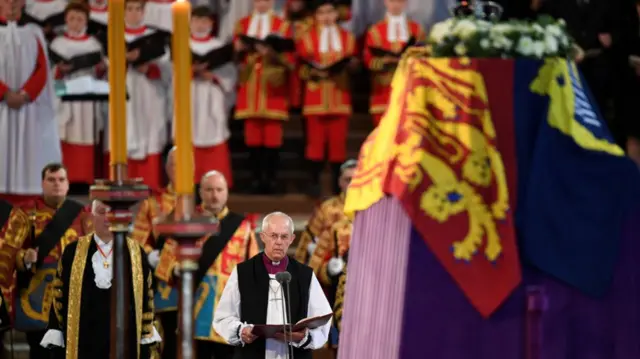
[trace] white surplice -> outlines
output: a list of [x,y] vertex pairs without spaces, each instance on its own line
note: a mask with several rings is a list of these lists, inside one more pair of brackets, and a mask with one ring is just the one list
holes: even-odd
[[[0,101],[0,155],[0,193],[27,194],[40,194],[42,190],[40,172],[47,163],[61,161],[61,152],[57,124],[54,117],[54,98],[53,83],[49,72],[48,80],[38,97],[18,110],[9,109],[4,101]],[[20,26],[11,21],[7,26],[0,26],[0,79],[10,90],[19,91],[31,76],[37,63],[38,48],[39,44],[47,58],[47,45],[41,30],[38,26],[31,24]]]
[[100,24],[107,26],[108,24],[108,9],[106,5],[100,6],[96,5],[92,5],[90,9],[90,20],[92,20]]
[[[193,129],[193,144],[198,147],[208,147],[217,145],[226,141],[230,135],[228,124],[228,115],[233,105],[233,100],[237,78],[237,71],[234,64],[230,62],[212,71],[217,78],[217,83],[210,82],[196,78],[192,81],[192,107]],[[210,51],[222,47],[225,43],[214,37],[198,38],[191,37],[191,51],[198,55],[204,55]]]
[[[230,344],[236,346],[244,344],[238,335],[245,327],[249,327],[253,324],[262,324],[260,323],[241,323],[240,304],[241,298],[239,290],[237,269],[234,269],[227,282],[214,313],[213,326],[217,333]],[[270,274],[270,279],[266,324],[284,324],[283,309],[284,302],[280,285],[275,279],[275,275]],[[317,278],[314,273],[309,290],[309,297],[307,317],[313,317],[325,315],[331,313],[332,309],[324,293]],[[312,337],[305,349],[315,350],[323,347],[327,341],[331,326],[331,320],[319,328],[307,330],[307,335]],[[288,345],[275,339],[266,339],[265,359],[283,359],[287,357]],[[299,343],[291,344],[297,347],[307,341],[307,336]]]
[[[98,133],[102,130],[104,121],[101,111],[98,110],[99,103],[91,101],[83,101],[63,102],[57,97],[55,98],[56,118],[59,129],[60,140],[71,144],[90,145],[98,143]],[[98,40],[92,36],[75,36],[63,35],[55,38],[50,45],[51,50],[68,59],[81,55],[97,52],[103,53],[102,46]],[[64,81],[84,76],[95,76],[95,69],[82,69],[64,77]],[[53,64],[53,71],[56,72],[57,65]]]
[[[169,101],[169,91],[171,83],[171,66],[169,48],[166,53],[158,59],[151,62],[160,68],[161,78],[157,80],[151,80],[144,74],[139,72],[130,66],[127,72],[126,82],[129,99],[127,103],[127,135],[128,157],[135,160],[143,160],[150,154],[160,154],[168,141]],[[148,36],[156,31],[152,29],[146,28],[141,31],[126,31],[125,39],[128,44],[142,36]]]

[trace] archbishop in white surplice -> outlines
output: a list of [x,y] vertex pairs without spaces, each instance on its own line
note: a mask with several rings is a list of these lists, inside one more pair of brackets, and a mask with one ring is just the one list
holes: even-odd
[[[104,121],[100,102],[90,101],[61,101],[57,96],[55,100],[56,115],[62,147],[63,162],[67,168],[70,182],[77,183],[92,183],[95,178],[94,169],[94,157],[95,147],[99,142],[99,135],[103,128]],[[63,35],[56,37],[50,45],[50,49],[67,60],[76,56],[85,55],[96,52],[103,53],[102,45],[96,38],[85,33],[73,34],[67,32]],[[71,80],[78,77],[89,76],[96,78],[102,78],[105,74],[104,67],[98,67],[80,70],[66,75],[61,72],[57,64],[54,64],[53,71],[55,80]]]
[[[202,78],[195,77],[192,83],[193,144],[195,148],[195,178],[200,178],[206,173],[212,170],[216,170],[224,174],[225,178],[232,179],[227,141],[231,135],[228,126],[228,117],[233,104],[237,76],[237,72],[234,63],[230,62],[212,71],[214,77],[213,81],[208,81]],[[191,42],[192,52],[198,55],[204,55],[210,51],[226,45],[219,39],[209,35],[203,36],[192,35]]]
[[[53,96],[53,85],[49,71],[49,63],[46,51],[47,46],[41,29],[35,25],[28,24],[23,26],[13,21],[6,22],[0,21],[0,100],[0,153],[0,193],[19,195],[32,195],[42,193],[40,171],[48,163],[61,161],[60,142],[57,125],[54,117]],[[22,96],[25,103],[18,109],[10,108],[7,98],[9,93]],[[0,10],[0,18],[6,18],[10,12],[5,9],[3,14]]]
[[283,308],[284,302],[280,285],[275,279],[275,274],[286,271],[291,274],[290,289],[290,298],[291,320],[286,322],[295,323],[303,319],[325,315],[333,313],[317,278],[311,268],[298,262],[293,258],[286,256],[287,250],[295,237],[293,221],[284,213],[276,212],[268,215],[263,219],[260,236],[265,245],[265,251],[236,266],[229,278],[214,313],[213,327],[229,344],[237,346],[235,359],[285,359],[291,344],[295,359],[312,359],[312,350],[323,347],[327,341],[331,325],[331,321],[320,327],[295,333],[292,342],[288,344],[281,340],[256,337],[250,333],[254,324],[284,324]]

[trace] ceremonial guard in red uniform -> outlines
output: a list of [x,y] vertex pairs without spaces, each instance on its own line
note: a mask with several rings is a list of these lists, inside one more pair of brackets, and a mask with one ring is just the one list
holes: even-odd
[[294,66],[293,52],[278,53],[272,48],[259,43],[270,35],[286,38],[292,38],[292,32],[288,22],[273,13],[273,0],[254,0],[254,12],[250,16],[243,18],[237,23],[234,35],[234,47],[241,57],[239,73],[239,86],[236,105],[235,119],[245,120],[245,143],[249,148],[254,170],[252,188],[253,192],[270,192],[274,190],[279,153],[283,138],[282,123],[288,119],[289,102],[290,98],[289,75]]
[[[307,128],[306,158],[310,161],[313,185],[319,188],[319,178],[326,159],[331,163],[333,174],[333,181],[337,183],[340,173],[340,165],[346,160],[346,143],[349,119],[352,113],[348,70],[357,64],[355,37],[336,23],[338,17],[335,2],[331,0],[321,0],[315,3],[315,13],[316,27],[305,33],[297,43],[298,55],[302,65],[300,74],[305,83],[303,114],[306,118]],[[328,156],[324,155],[328,146]]]
[[426,40],[426,35],[420,24],[407,18],[405,11],[406,5],[406,0],[385,0],[385,5],[387,12],[385,19],[372,26],[368,31],[365,42],[364,55],[365,66],[370,70],[372,86],[370,102],[370,113],[376,127],[388,106],[391,89],[391,81],[401,54],[409,42],[422,42]]
[[66,198],[69,186],[66,170],[61,164],[48,164],[42,171],[42,197],[13,207],[10,212],[9,218],[0,235],[4,240],[0,254],[0,286],[7,288],[15,284],[14,319],[14,329],[25,332],[30,349],[30,359],[49,358],[49,353],[39,345],[47,327],[54,294],[52,284],[56,273],[58,261],[67,245],[75,241],[81,236],[91,232],[92,228],[90,213],[83,205]]

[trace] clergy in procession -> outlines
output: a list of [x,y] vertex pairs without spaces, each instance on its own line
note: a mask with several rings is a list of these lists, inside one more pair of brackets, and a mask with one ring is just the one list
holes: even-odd
[[[113,276],[113,234],[109,229],[108,206],[98,201],[93,201],[92,210],[95,232],[81,237],[65,249],[58,263],[52,293],[54,301],[51,305],[48,329],[41,342],[41,346],[52,351],[54,359],[74,358],[81,359],[110,359],[111,318],[112,319],[111,291]],[[130,304],[128,308],[129,328],[128,350],[129,358],[151,359],[151,355],[160,338],[153,324],[154,316],[152,281],[152,272],[146,260],[144,250],[134,239],[126,238],[125,255],[130,273],[124,274],[131,277]]]
[[[125,40],[129,48],[126,57],[129,66],[126,78],[129,99],[127,104],[128,173],[130,178],[143,178],[145,183],[154,190],[161,189],[162,152],[168,140],[168,122],[171,118],[170,114],[169,97],[171,81],[171,69],[170,54],[165,45],[166,39],[156,30],[148,27],[144,24],[145,0],[125,0]],[[140,44],[137,40],[144,41]]]
[[407,0],[383,0],[387,11],[385,19],[371,26],[366,35],[364,53],[364,64],[370,70],[372,87],[370,98],[370,111],[375,127],[379,124],[380,120],[388,106],[391,89],[391,81],[402,52],[411,39],[415,42],[426,42],[426,34],[420,24],[408,18],[405,11]]
[[[224,174],[229,187],[233,187],[229,148],[227,142],[230,136],[228,121],[234,100],[237,80],[237,71],[230,55],[227,62],[222,64],[212,64],[208,62],[195,63],[193,67],[192,96],[193,135],[195,167],[195,174],[197,181],[208,171],[215,170]],[[209,54],[210,60],[214,60],[212,51],[218,49],[222,52],[226,44],[218,38],[212,35],[214,24],[214,15],[208,7],[201,6],[193,8],[191,20],[191,49],[194,54],[205,57]]]
[[[170,213],[175,209],[177,197],[173,187],[175,176],[175,161],[176,147],[172,147],[168,154],[165,166],[165,171],[170,183],[161,190],[153,192],[151,196],[141,203],[133,223],[132,238],[143,247],[148,256],[148,260],[152,268],[156,268],[159,262],[160,252],[163,246],[163,241],[161,237],[156,235],[153,230],[153,225],[155,221]],[[154,289],[155,293],[154,300],[155,309],[160,325],[159,329],[163,337],[161,347],[162,359],[174,359],[177,352],[176,344],[177,316],[177,302],[178,292],[164,281],[157,281]]]
[[[226,205],[228,197],[228,186],[224,176],[220,172],[212,171],[205,174],[200,181],[200,195],[203,203],[197,207],[198,213],[207,216],[216,217],[220,222],[220,231],[217,235],[206,236],[197,243],[203,250],[199,263],[199,269],[195,277],[197,288],[194,301],[203,305],[196,305],[194,314],[195,324],[196,358],[201,359],[233,359],[234,349],[223,338],[214,331],[211,325],[214,315],[214,308],[219,301],[226,283],[236,265],[258,254],[259,250],[250,221],[242,215],[230,211]],[[177,243],[168,238],[160,255],[159,262],[155,270],[156,278],[173,291],[176,284],[179,264],[176,258]],[[176,358],[176,353],[163,353],[163,357]],[[165,338],[173,334],[165,332]]]
[[[332,314],[331,308],[315,275],[310,268],[287,256],[288,249],[295,238],[293,220],[287,215],[281,212],[273,212],[263,219],[260,236],[265,248],[263,252],[240,264],[231,273],[214,313],[213,327],[229,344],[237,346],[235,359],[281,359],[288,358],[289,349],[293,348],[293,357],[300,359],[312,359],[312,351],[326,344],[332,320],[314,329],[305,329],[293,332],[285,338],[282,333],[275,334],[274,338],[264,338],[253,333],[254,325],[296,323],[303,319]],[[291,316],[287,321],[283,315],[285,301],[280,283],[276,279],[276,274],[287,271],[290,275],[289,305]]]
[[54,98],[53,84],[50,80],[47,52],[47,45],[41,29],[37,25],[23,23],[20,18],[25,0],[0,0],[0,52],[2,59],[0,63],[0,129],[0,154],[0,197],[15,203],[39,196],[41,192],[41,186],[37,174],[48,163],[61,161],[60,145],[57,124],[53,116],[54,110],[53,102]]
[[[30,359],[45,358],[46,352],[39,344],[47,328],[54,290],[51,286],[54,279],[58,261],[67,246],[92,230],[92,221],[89,211],[81,204],[66,197],[69,187],[66,169],[60,164],[54,163],[46,166],[42,169],[41,197],[13,207],[7,223],[0,236],[5,241],[0,249],[0,286],[9,289],[13,284],[16,297],[13,310],[15,319],[14,328],[25,333],[30,349]],[[14,283],[14,274],[17,279]]]
[[255,193],[274,193],[276,185],[275,180],[279,159],[279,150],[282,145],[283,137],[282,124],[288,117],[290,95],[289,74],[294,66],[293,52],[276,53],[275,49],[260,43],[254,45],[247,43],[247,39],[262,40],[272,34],[287,38],[293,37],[289,23],[273,13],[273,0],[253,0],[254,10],[253,14],[240,20],[237,24],[234,36],[234,47],[241,58],[239,68],[239,86],[236,105],[235,118],[244,121],[244,132],[245,142],[250,152],[250,159],[253,164],[253,182],[250,190]]
[[25,20],[38,26],[42,29],[47,39],[51,40],[64,30],[64,12],[69,0],[28,0],[26,4],[24,12]]
[[306,119],[306,140],[305,157],[309,161],[313,186],[320,188],[320,175],[327,159],[332,166],[333,180],[336,184],[340,174],[340,167],[346,158],[346,146],[349,121],[351,110],[350,80],[348,70],[357,67],[355,38],[352,34],[337,25],[338,14],[335,0],[316,0],[315,5],[315,14],[316,28],[309,31],[297,42],[297,53],[302,64],[300,76],[305,82],[303,114]]
[[[302,263],[309,264],[311,258],[315,251],[320,239],[328,237],[325,233],[330,231],[333,224],[345,218],[344,211],[344,203],[347,188],[354,174],[357,164],[357,160],[351,159],[342,164],[340,177],[338,181],[341,193],[326,200],[318,207],[315,210],[309,220],[304,232],[302,234],[296,249],[295,258]],[[326,252],[327,245],[326,240],[322,240],[322,251],[323,257]],[[314,260],[313,266],[319,268],[322,262],[318,258]]]
[[[62,101],[56,97],[56,119],[58,123],[61,143],[63,162],[68,172],[68,179],[70,183],[92,184],[100,174],[95,172],[96,148],[99,144],[104,119],[100,110],[101,103],[93,101]],[[102,46],[98,39],[86,33],[89,14],[89,8],[84,2],[72,1],[65,10],[65,17],[66,29],[64,34],[55,38],[50,45],[50,50],[52,62],[57,61],[54,65],[54,79],[66,81],[83,77],[90,77],[96,79],[104,78],[107,69]]]

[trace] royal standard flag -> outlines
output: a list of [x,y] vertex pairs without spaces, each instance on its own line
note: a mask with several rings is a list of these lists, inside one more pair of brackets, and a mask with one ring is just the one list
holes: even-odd
[[[423,50],[415,49],[404,57],[394,77],[391,102],[382,122],[363,145],[357,170],[348,192],[345,207],[347,214],[363,211],[387,195],[397,198],[426,244],[477,310],[487,317],[502,304],[521,279],[521,260],[589,294],[603,294],[611,280],[622,222],[628,201],[637,199],[639,171],[613,141],[575,65],[566,60],[442,59],[429,58]],[[354,233],[354,240],[367,240]]]
[[[484,316],[490,315],[519,284],[521,274],[512,218],[509,186],[502,151],[514,152],[510,141],[499,141],[489,105],[488,93],[478,62],[465,59],[438,59],[415,57],[403,62],[395,75],[390,106],[382,123],[363,146],[357,174],[349,188],[346,211],[363,210],[387,194],[396,197],[403,205],[415,228],[473,305]],[[509,168],[514,168],[516,164],[508,164]]]

